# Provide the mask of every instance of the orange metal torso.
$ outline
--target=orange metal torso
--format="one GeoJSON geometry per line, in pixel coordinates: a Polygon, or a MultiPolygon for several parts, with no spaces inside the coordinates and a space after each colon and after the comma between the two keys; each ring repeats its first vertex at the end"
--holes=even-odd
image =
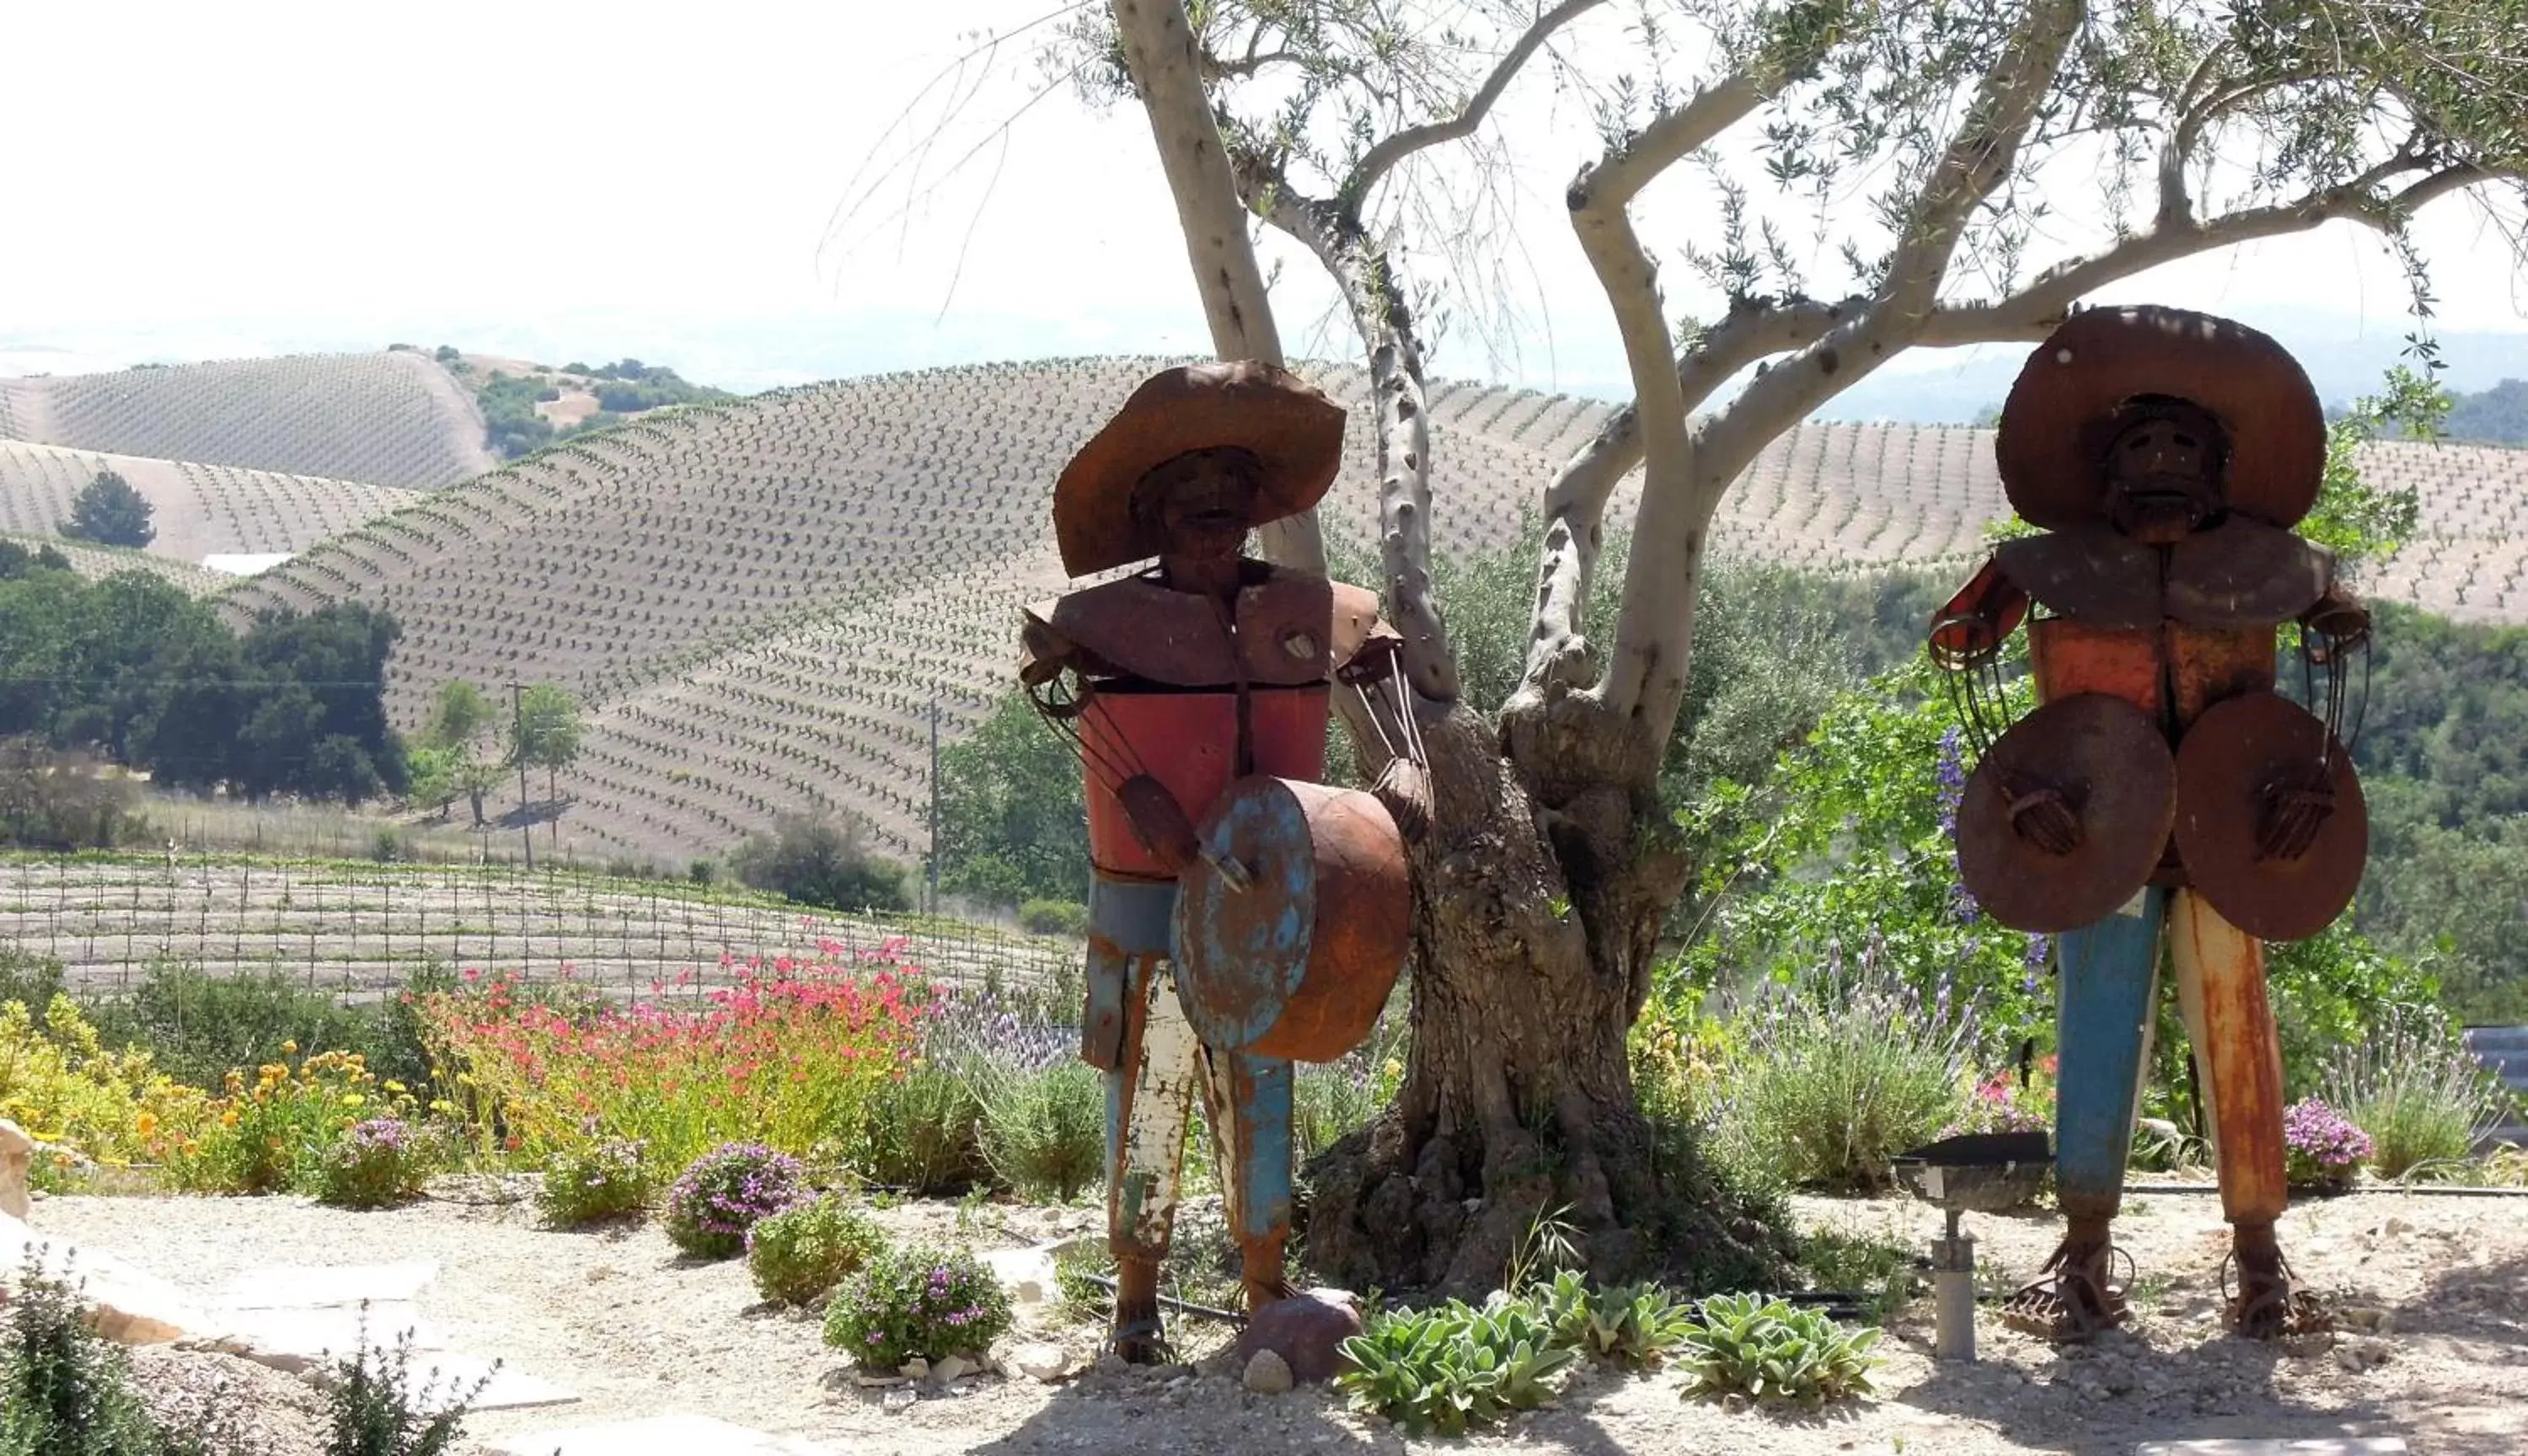
{"type": "Polygon", "coordinates": [[[2275,683],[2275,629],[2271,626],[2219,628],[2166,620],[2155,628],[2105,628],[2086,625],[2071,617],[2052,617],[2028,624],[2030,656],[2040,702],[2083,693],[2104,693],[2140,706],[2162,725],[2173,748],[2202,712],[2215,703],[2247,693],[2272,691],[2275,683]]]}

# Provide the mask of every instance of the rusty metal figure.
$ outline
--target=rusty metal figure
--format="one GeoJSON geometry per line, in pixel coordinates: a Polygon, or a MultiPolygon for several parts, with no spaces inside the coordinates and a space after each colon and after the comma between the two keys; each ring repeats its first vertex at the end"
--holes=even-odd
{"type": "Polygon", "coordinates": [[[1405,959],[1410,906],[1402,842],[1428,825],[1430,784],[1398,660],[1399,637],[1380,621],[1376,593],[1244,557],[1251,529],[1312,508],[1337,475],[1345,412],[1278,367],[1239,363],[1172,369],[1145,382],[1062,474],[1052,507],[1064,565],[1075,578],[1156,558],[1155,566],[1029,608],[1024,621],[1021,681],[1084,761],[1092,870],[1082,1058],[1107,1072],[1109,1238],[1119,1268],[1113,1347],[1135,1363],[1163,1358],[1157,1279],[1171,1237],[1192,1097],[1204,1099],[1250,1311],[1293,1296],[1283,1270],[1290,1218],[1291,1062],[1335,1060],[1366,1037],[1405,959]],[[1333,694],[1354,693],[1391,758],[1369,795],[1322,785],[1333,694]]]}
{"type": "Polygon", "coordinates": [[[2332,555],[2291,533],[2321,487],[2327,435],[2319,402],[2300,367],[2271,338],[2229,321],[2154,307],[2076,314],[2029,357],[2003,412],[1996,450],[2013,508],[2044,534],[2006,543],[1931,623],[1929,645],[1983,754],[1960,806],[1961,874],[1985,910],[2012,927],[2057,936],[2059,1079],[2057,1177],[2068,1230],[2045,1270],[2006,1309],[2013,1323],[2056,1339],[2080,1339],[2126,1317],[2110,1222],[2118,1210],[2167,940],[2211,1127],[2237,1279],[2225,1312],[2233,1329],[2261,1338],[2316,1327],[2324,1318],[2290,1273],[2273,1231],[2286,1203],[2282,1063],[2265,982],[2262,942],[2315,935],[2348,904],[2366,858],[2366,814],[2341,728],[2351,663],[2365,660],[2369,614],[2335,578],[2332,555]],[[1999,647],[2025,617],[2039,707],[2015,725],[1998,721],[1999,647]],[[2295,622],[2303,681],[2322,717],[2275,694],[2278,629],[2295,622]]]}

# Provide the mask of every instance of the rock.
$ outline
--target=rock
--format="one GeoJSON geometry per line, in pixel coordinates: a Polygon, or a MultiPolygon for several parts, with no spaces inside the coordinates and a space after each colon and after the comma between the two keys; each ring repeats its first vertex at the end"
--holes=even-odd
{"type": "Polygon", "coordinates": [[[1129,1362],[1119,1353],[1110,1349],[1100,1353],[1094,1361],[1094,1369],[1099,1375],[1118,1376],[1128,1373],[1132,1368],[1129,1362]]]}
{"type": "Polygon", "coordinates": [[[930,1364],[924,1357],[915,1356],[899,1367],[899,1374],[908,1379],[919,1380],[928,1378],[930,1372],[930,1364]]]}
{"type": "Polygon", "coordinates": [[[927,1374],[927,1378],[943,1385],[955,1380],[976,1369],[975,1364],[956,1355],[949,1355],[930,1365],[927,1374]]]}
{"type": "Polygon", "coordinates": [[[2387,1334],[2393,1326],[2393,1316],[2390,1310],[2380,1307],[2346,1305],[2340,1308],[2337,1313],[2343,1324],[2348,1328],[2376,1334],[2387,1334]]]}
{"type": "Polygon", "coordinates": [[[2344,1369],[2356,1375],[2387,1363],[2393,1358],[2394,1347],[2386,1341],[2370,1338],[2355,1338],[2341,1342],[2334,1351],[2336,1362],[2344,1369]]]}
{"type": "Polygon", "coordinates": [[[107,1339],[127,1345],[165,1344],[188,1339],[217,1340],[226,1334],[206,1311],[177,1287],[107,1253],[79,1248],[65,1240],[42,1238],[12,1215],[0,1214],[0,1279],[14,1281],[32,1252],[45,1277],[70,1280],[79,1286],[79,1297],[93,1308],[92,1326],[107,1339]]]}
{"type": "Polygon", "coordinates": [[[886,1376],[862,1373],[856,1377],[856,1383],[863,1387],[877,1388],[898,1386],[906,1383],[906,1378],[901,1376],[886,1376]]]}
{"type": "Polygon", "coordinates": [[[1040,1245],[1025,1249],[992,1251],[981,1256],[982,1260],[994,1273],[1015,1303],[1027,1305],[1047,1303],[1058,1295],[1058,1288],[1052,1245],[1040,1245]]]}
{"type": "Polygon", "coordinates": [[[1062,1346],[1049,1343],[1035,1343],[1022,1346],[1013,1351],[1006,1363],[1025,1377],[1046,1383],[1058,1382],[1073,1370],[1074,1364],[1071,1352],[1062,1346]]]}
{"type": "Polygon", "coordinates": [[[1339,1347],[1345,1338],[1363,1331],[1360,1314],[1347,1291],[1316,1289],[1269,1304],[1254,1313],[1235,1343],[1238,1359],[1251,1364],[1256,1353],[1269,1350],[1282,1358],[1296,1382],[1327,1381],[1346,1365],[1339,1347]]]}
{"type": "Polygon", "coordinates": [[[918,1393],[910,1383],[885,1390],[881,1398],[882,1408],[889,1411],[898,1411],[909,1407],[918,1400],[918,1393]]]}
{"type": "Polygon", "coordinates": [[[1256,1350],[1246,1363],[1243,1371],[1242,1381],[1246,1389],[1260,1394],[1277,1395],[1289,1392],[1293,1387],[1294,1379],[1291,1368],[1282,1356],[1270,1347],[1256,1350]]]}
{"type": "Polygon", "coordinates": [[[28,1173],[35,1147],[34,1141],[14,1120],[0,1119],[0,1212],[18,1220],[26,1220],[30,1212],[28,1173]]]}

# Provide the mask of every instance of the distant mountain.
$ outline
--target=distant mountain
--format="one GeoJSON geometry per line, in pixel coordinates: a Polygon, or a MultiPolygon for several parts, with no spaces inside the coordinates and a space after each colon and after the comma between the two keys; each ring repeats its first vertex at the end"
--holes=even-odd
{"type": "MultiPolygon", "coordinates": [[[[1818,419],[1919,423],[1971,423],[2004,400],[2027,353],[2018,347],[1954,350],[1955,365],[1884,370],[1844,392],[1819,412],[1818,419]]],[[[2400,361],[2401,334],[2372,326],[2366,338],[2346,321],[2313,314],[2246,319],[2278,337],[2301,363],[2325,403],[2337,407],[2377,390],[2384,372],[2400,361]]],[[[2452,333],[2439,336],[2445,386],[2454,392],[2499,390],[2504,381],[2528,379],[2528,333],[2452,333]]],[[[1942,353],[1923,353],[1906,361],[1942,359],[1942,353]]]]}
{"type": "Polygon", "coordinates": [[[2528,445],[2528,381],[2512,377],[2482,392],[2456,397],[2445,429],[2450,439],[2509,445],[2528,445]]]}

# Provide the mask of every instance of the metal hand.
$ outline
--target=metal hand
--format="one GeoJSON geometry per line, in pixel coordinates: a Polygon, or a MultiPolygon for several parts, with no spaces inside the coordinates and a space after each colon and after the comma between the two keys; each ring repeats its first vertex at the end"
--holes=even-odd
{"type": "Polygon", "coordinates": [[[2081,846],[2085,837],[2078,816],[2059,788],[2028,779],[2015,776],[2004,779],[2002,788],[2009,797],[2009,813],[2015,833],[2047,854],[2069,855],[2081,846]]]}
{"type": "Polygon", "coordinates": [[[2291,860],[2306,855],[2336,806],[2335,793],[2321,766],[2314,764],[2276,775],[2261,791],[2262,813],[2256,840],[2259,858],[2291,860]]]}

